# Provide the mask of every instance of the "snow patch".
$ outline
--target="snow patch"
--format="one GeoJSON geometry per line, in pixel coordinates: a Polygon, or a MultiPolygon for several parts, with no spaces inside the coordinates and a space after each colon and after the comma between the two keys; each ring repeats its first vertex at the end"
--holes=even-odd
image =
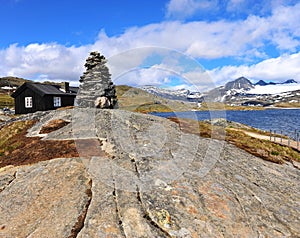
{"type": "Polygon", "coordinates": [[[285,84],[267,85],[263,86],[257,85],[253,88],[246,92],[249,94],[276,94],[293,91],[298,90],[300,90],[300,84],[298,83],[293,83],[289,84],[285,84]]]}

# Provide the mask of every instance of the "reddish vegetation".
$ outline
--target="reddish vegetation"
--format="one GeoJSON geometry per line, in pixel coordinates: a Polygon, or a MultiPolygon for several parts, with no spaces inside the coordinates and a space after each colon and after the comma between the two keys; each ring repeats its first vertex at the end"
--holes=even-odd
{"type": "MultiPolygon", "coordinates": [[[[17,133],[8,140],[3,144],[1,146],[0,167],[11,165],[17,166],[18,165],[30,164],[55,158],[63,158],[78,157],[77,149],[73,140],[57,141],[44,141],[37,137],[26,137],[27,129],[31,127],[35,122],[31,121],[17,133]]],[[[3,132],[11,126],[9,125],[2,127],[0,132],[3,132]]]]}
{"type": "Polygon", "coordinates": [[[70,122],[65,121],[61,119],[58,119],[50,121],[47,125],[43,126],[40,131],[41,134],[46,134],[57,130],[69,124],[70,122]]]}
{"type": "MultiPolygon", "coordinates": [[[[58,141],[50,140],[45,141],[38,137],[26,137],[27,130],[32,127],[35,122],[33,121],[28,121],[24,122],[18,122],[4,126],[0,130],[0,135],[10,135],[5,138],[0,137],[3,141],[0,145],[0,168],[8,165],[12,165],[16,166],[20,165],[31,164],[56,158],[61,158],[82,157],[89,158],[93,156],[109,156],[101,149],[102,143],[99,139],[82,139],[74,141],[75,140],[62,140],[58,141]]],[[[40,133],[49,133],[59,129],[68,124],[68,122],[61,120],[53,120],[41,129],[40,133]]]]}

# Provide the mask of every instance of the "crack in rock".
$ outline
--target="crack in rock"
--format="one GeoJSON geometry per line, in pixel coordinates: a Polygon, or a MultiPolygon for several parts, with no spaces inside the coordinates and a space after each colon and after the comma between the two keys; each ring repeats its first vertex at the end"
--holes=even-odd
{"type": "Polygon", "coordinates": [[[152,226],[153,227],[157,229],[161,233],[165,235],[167,236],[165,237],[172,237],[169,233],[169,232],[164,229],[151,217],[150,213],[146,208],[142,201],[141,195],[138,185],[137,187],[137,199],[139,202],[143,210],[144,214],[144,216],[143,216],[152,226]]]}
{"type": "Polygon", "coordinates": [[[70,234],[69,238],[76,238],[80,232],[83,228],[85,223],[85,221],[89,207],[91,203],[92,197],[92,189],[91,191],[92,185],[92,179],[90,179],[88,184],[89,188],[86,191],[87,197],[88,195],[88,200],[87,200],[85,205],[81,213],[78,218],[76,223],[72,229],[71,232],[71,236],[70,234]]]}
{"type": "Polygon", "coordinates": [[[116,208],[116,212],[118,220],[118,224],[121,232],[124,236],[125,237],[127,237],[123,226],[123,221],[122,216],[120,212],[120,208],[118,200],[117,190],[116,188],[115,181],[113,184],[113,196],[116,208]]]}
{"type": "MultiPolygon", "coordinates": [[[[139,187],[140,186],[136,185],[136,195],[138,202],[140,205],[144,214],[144,216],[143,216],[151,225],[153,227],[159,231],[159,232],[163,234],[167,237],[173,237],[168,233],[169,232],[164,229],[150,216],[150,212],[148,211],[143,203],[141,196],[141,192],[139,187]]],[[[138,168],[138,166],[136,160],[133,156],[130,156],[132,162],[134,166],[135,172],[137,175],[139,179],[140,177],[140,172],[138,168]]]]}
{"type": "Polygon", "coordinates": [[[0,193],[6,189],[16,178],[17,171],[16,171],[12,174],[14,175],[7,175],[3,177],[5,178],[1,178],[0,183],[0,193]]]}

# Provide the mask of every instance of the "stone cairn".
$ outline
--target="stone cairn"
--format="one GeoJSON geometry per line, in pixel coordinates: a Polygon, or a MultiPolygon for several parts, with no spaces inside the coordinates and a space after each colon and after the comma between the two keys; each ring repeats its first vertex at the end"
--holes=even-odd
{"type": "Polygon", "coordinates": [[[115,87],[111,79],[111,75],[107,66],[106,65],[107,62],[104,56],[99,54],[96,50],[95,52],[91,52],[85,63],[86,70],[80,78],[79,83],[80,81],[79,91],[76,98],[76,104],[80,107],[95,108],[116,108],[117,102],[116,92],[115,87]]]}

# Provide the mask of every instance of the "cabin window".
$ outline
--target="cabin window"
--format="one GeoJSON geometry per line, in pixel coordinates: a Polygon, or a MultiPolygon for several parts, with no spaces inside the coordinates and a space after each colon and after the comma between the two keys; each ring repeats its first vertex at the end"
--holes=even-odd
{"type": "Polygon", "coordinates": [[[33,103],[32,102],[32,97],[25,97],[25,108],[32,108],[33,103]]]}
{"type": "Polygon", "coordinates": [[[55,107],[60,107],[61,105],[61,97],[53,97],[54,108],[55,107]]]}

